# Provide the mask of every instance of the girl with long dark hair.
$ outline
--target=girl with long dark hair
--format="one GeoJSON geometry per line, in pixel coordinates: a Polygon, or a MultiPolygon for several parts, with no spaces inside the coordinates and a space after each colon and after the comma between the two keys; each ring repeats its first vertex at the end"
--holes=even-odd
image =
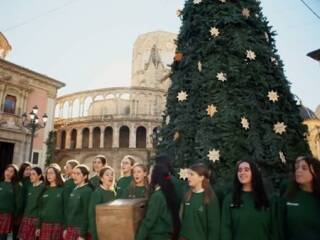
{"type": "Polygon", "coordinates": [[[178,200],[180,206],[183,196],[184,192],[186,191],[187,187],[184,181],[181,180],[174,176],[174,170],[171,164],[171,158],[166,154],[161,154],[157,156],[156,156],[154,160],[155,161],[155,165],[161,165],[168,169],[169,175],[170,173],[172,183],[174,184],[178,200]]]}
{"type": "Polygon", "coordinates": [[[121,176],[118,180],[116,190],[117,194],[117,198],[121,198],[120,199],[125,197],[124,195],[130,184],[133,178],[132,175],[132,167],[133,167],[135,163],[135,159],[131,156],[128,155],[124,157],[121,162],[121,176]]]}
{"type": "Polygon", "coordinates": [[[129,199],[142,198],[148,198],[149,194],[149,185],[147,175],[148,177],[148,169],[144,164],[138,163],[133,166],[132,171],[133,178],[128,188],[124,191],[123,196],[123,198],[129,199]]]}
{"type": "Polygon", "coordinates": [[[243,239],[250,240],[273,240],[274,238],[272,224],[272,213],[269,201],[264,186],[260,172],[256,165],[251,161],[246,160],[237,162],[233,185],[233,192],[227,195],[223,203],[221,230],[221,240],[243,239]]]}
{"type": "Polygon", "coordinates": [[[63,186],[64,182],[62,178],[61,171],[56,167],[52,167],[55,165],[52,165],[47,168],[46,172],[45,181],[45,191],[41,197],[40,200],[39,218],[37,234],[40,240],[62,240],[64,217],[64,209],[63,186]]]}
{"type": "Polygon", "coordinates": [[[93,160],[92,165],[92,169],[94,173],[94,174],[89,180],[91,185],[95,188],[99,187],[100,185],[100,180],[99,176],[100,174],[100,170],[107,165],[107,160],[105,156],[101,155],[97,155],[93,160]]]}
{"type": "Polygon", "coordinates": [[[15,190],[18,179],[18,167],[13,164],[9,164],[5,169],[3,176],[2,178],[1,176],[0,189],[0,240],[6,240],[7,238],[8,233],[10,233],[12,229],[14,215],[16,210],[15,207],[16,207],[15,202],[16,201],[15,190]]]}
{"type": "Polygon", "coordinates": [[[312,157],[307,157],[303,156],[296,159],[294,167],[294,179],[284,195],[280,210],[282,229],[281,235],[283,239],[290,240],[299,240],[303,239],[308,240],[320,240],[320,161],[312,157]]]}
{"type": "Polygon", "coordinates": [[[108,166],[101,169],[99,174],[101,175],[99,176],[100,182],[100,186],[92,193],[90,201],[89,210],[89,232],[94,240],[98,240],[97,230],[96,223],[96,206],[99,204],[106,203],[115,199],[115,193],[114,189],[115,179],[115,175],[114,170],[110,167],[108,166]]]}
{"type": "Polygon", "coordinates": [[[43,177],[41,168],[37,167],[33,167],[30,174],[30,180],[32,185],[28,189],[28,191],[24,213],[21,224],[19,230],[18,237],[23,240],[31,240],[35,239],[36,235],[36,230],[38,222],[39,216],[39,207],[40,199],[45,189],[43,181],[43,177]]]}
{"type": "Polygon", "coordinates": [[[180,231],[179,209],[179,205],[175,188],[168,170],[165,166],[161,165],[155,165],[151,174],[151,190],[152,194],[148,203],[146,215],[141,224],[137,233],[136,240],[155,239],[171,239],[175,240],[178,239],[179,229],[180,231]]]}
{"type": "Polygon", "coordinates": [[[89,220],[88,215],[88,211],[90,199],[92,191],[92,187],[88,186],[90,169],[85,165],[79,165],[74,168],[73,178],[76,186],[71,193],[68,200],[66,211],[66,217],[65,222],[67,228],[65,230],[63,234],[65,240],[83,240],[88,238],[88,222],[89,220]]]}
{"type": "Polygon", "coordinates": [[[183,201],[182,212],[182,226],[180,236],[181,240],[211,240],[219,239],[220,223],[220,213],[219,202],[213,190],[210,185],[209,178],[210,178],[208,169],[205,165],[201,164],[195,164],[190,167],[188,177],[188,182],[190,189],[187,193],[183,201]]]}

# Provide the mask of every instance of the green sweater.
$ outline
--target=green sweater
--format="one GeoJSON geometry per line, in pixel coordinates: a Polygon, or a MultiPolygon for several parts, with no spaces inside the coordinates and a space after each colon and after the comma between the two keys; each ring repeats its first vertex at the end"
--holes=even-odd
{"type": "Polygon", "coordinates": [[[182,226],[180,236],[185,238],[189,240],[219,240],[220,222],[220,213],[219,202],[215,197],[207,204],[204,203],[204,192],[199,193],[192,193],[192,198],[188,201],[184,200],[183,204],[182,215],[182,226]]]}
{"type": "Polygon", "coordinates": [[[19,216],[23,215],[25,209],[28,192],[28,188],[32,186],[31,182],[29,177],[24,177],[21,181],[17,186],[16,193],[16,215],[19,216]]]}
{"type": "Polygon", "coordinates": [[[100,185],[96,190],[92,193],[89,206],[89,226],[88,228],[94,240],[98,240],[98,237],[96,225],[96,212],[95,210],[97,205],[99,204],[106,203],[115,199],[115,195],[114,191],[108,190],[103,189],[100,185]]]}
{"type": "Polygon", "coordinates": [[[130,187],[126,189],[125,190],[122,195],[124,196],[121,198],[128,199],[133,199],[142,198],[146,198],[148,197],[146,192],[146,188],[143,186],[141,187],[136,187],[132,190],[130,190],[130,187]]]}
{"type": "Polygon", "coordinates": [[[99,187],[100,183],[100,177],[99,179],[98,175],[96,175],[90,178],[90,183],[94,188],[95,189],[99,187]]]}
{"type": "Polygon", "coordinates": [[[165,197],[161,190],[157,190],[152,194],[150,199],[148,203],[147,210],[146,214],[141,224],[140,223],[139,229],[135,238],[137,240],[143,240],[147,239],[158,240],[165,240],[170,239],[173,232],[173,226],[172,217],[167,205],[165,197]]]}
{"type": "Polygon", "coordinates": [[[232,194],[228,194],[225,199],[223,203],[221,226],[221,240],[274,240],[272,232],[272,213],[271,208],[258,210],[255,207],[253,195],[251,192],[242,192],[242,200],[243,204],[239,207],[234,207],[232,200],[232,194]]]}
{"type": "Polygon", "coordinates": [[[66,225],[70,227],[73,227],[80,228],[80,233],[82,237],[86,237],[88,230],[88,219],[89,221],[88,212],[90,199],[92,191],[92,189],[86,184],[85,186],[79,187],[74,188],[69,198],[65,215],[66,215],[66,225]]]}
{"type": "Polygon", "coordinates": [[[282,217],[282,222],[284,233],[282,233],[283,239],[290,240],[320,240],[320,200],[311,193],[300,190],[298,190],[291,200],[283,199],[281,206],[280,212],[282,217]]]}
{"type": "Polygon", "coordinates": [[[130,184],[133,179],[133,177],[131,176],[126,176],[122,177],[118,180],[116,190],[118,200],[119,199],[125,198],[125,195],[123,195],[127,192],[126,191],[130,184]]]}
{"type": "Polygon", "coordinates": [[[24,216],[27,217],[39,218],[39,209],[40,199],[45,189],[44,183],[39,184],[41,185],[36,186],[32,186],[32,185],[28,188],[28,192],[26,201],[26,205],[24,213],[24,216]]]}
{"type": "Polygon", "coordinates": [[[11,182],[7,182],[4,181],[0,182],[0,213],[9,213],[13,214],[15,210],[15,197],[14,186],[11,182]]]}
{"type": "MultiPolygon", "coordinates": [[[[76,186],[73,180],[74,179],[69,178],[69,179],[65,181],[63,188],[65,189],[63,191],[64,195],[63,193],[64,201],[64,212],[66,215],[67,211],[68,200],[69,198],[71,193],[76,186]]],[[[66,219],[66,216],[65,217],[66,219]]]]}
{"type": "Polygon", "coordinates": [[[39,226],[40,227],[42,222],[51,223],[58,223],[63,224],[64,220],[64,204],[63,191],[63,187],[48,187],[45,191],[41,197],[40,202],[39,226]]]}

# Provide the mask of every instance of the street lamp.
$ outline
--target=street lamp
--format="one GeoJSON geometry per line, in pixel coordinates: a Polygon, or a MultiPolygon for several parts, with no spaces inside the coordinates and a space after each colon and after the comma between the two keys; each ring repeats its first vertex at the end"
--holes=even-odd
{"type": "Polygon", "coordinates": [[[35,105],[32,109],[32,110],[29,114],[29,119],[27,113],[22,114],[22,118],[23,126],[31,131],[31,138],[29,156],[29,162],[31,162],[33,145],[33,141],[35,133],[38,130],[45,127],[47,122],[48,118],[47,114],[43,114],[41,123],[37,114],[38,114],[39,109],[37,105],[35,105]]]}

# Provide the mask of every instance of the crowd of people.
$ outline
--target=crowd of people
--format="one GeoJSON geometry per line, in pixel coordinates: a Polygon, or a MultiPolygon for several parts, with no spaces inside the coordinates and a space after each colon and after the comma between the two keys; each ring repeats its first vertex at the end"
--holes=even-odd
{"type": "Polygon", "coordinates": [[[12,163],[6,167],[0,183],[0,240],[7,239],[8,234],[12,232],[13,239],[28,240],[71,240],[98,239],[96,222],[95,209],[98,204],[106,203],[116,199],[148,198],[146,213],[136,232],[136,240],[258,240],[320,240],[320,163],[317,159],[310,157],[299,157],[295,162],[293,176],[279,197],[272,197],[272,193],[266,191],[258,166],[254,162],[247,160],[239,161],[236,165],[232,190],[222,198],[217,196],[210,182],[210,173],[207,167],[201,163],[189,166],[187,182],[175,177],[168,155],[160,155],[155,158],[154,165],[149,168],[143,164],[135,162],[134,158],[127,156],[121,161],[121,177],[116,180],[115,171],[109,166],[106,157],[99,155],[92,160],[93,175],[87,166],[81,164],[76,160],[68,160],[64,167],[64,178],[60,166],[52,163],[43,173],[42,169],[29,163],[23,163],[19,169],[12,163]]]}

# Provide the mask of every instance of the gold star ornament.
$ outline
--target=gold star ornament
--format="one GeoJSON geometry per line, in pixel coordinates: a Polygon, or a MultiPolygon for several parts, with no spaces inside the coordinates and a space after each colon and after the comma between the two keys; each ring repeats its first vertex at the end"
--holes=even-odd
{"type": "Polygon", "coordinates": [[[207,116],[208,114],[211,118],[212,117],[216,114],[214,113],[217,113],[217,107],[212,104],[208,106],[206,112],[207,110],[207,116]]]}
{"type": "Polygon", "coordinates": [[[247,118],[246,117],[242,117],[241,120],[241,124],[244,129],[248,130],[249,128],[249,122],[247,118]]]}
{"type": "Polygon", "coordinates": [[[219,161],[220,157],[220,151],[215,149],[211,149],[213,150],[210,150],[207,156],[209,159],[210,160],[213,162],[219,161]]]}
{"type": "Polygon", "coordinates": [[[279,100],[279,96],[277,92],[273,90],[271,91],[269,91],[268,94],[269,101],[272,101],[274,103],[278,101],[279,100]]]}
{"type": "Polygon", "coordinates": [[[216,76],[218,80],[223,82],[227,80],[227,76],[226,73],[220,72],[219,74],[218,72],[216,76]]]}
{"type": "Polygon", "coordinates": [[[188,94],[184,91],[180,91],[177,96],[178,101],[182,102],[183,101],[187,100],[188,94]]]}
{"type": "Polygon", "coordinates": [[[213,26],[210,30],[210,32],[211,36],[215,38],[219,36],[220,34],[220,32],[218,28],[214,27],[213,26]]]}
{"type": "Polygon", "coordinates": [[[180,136],[179,132],[175,132],[174,136],[173,137],[174,141],[177,141],[178,140],[180,136]]]}
{"type": "Polygon", "coordinates": [[[274,124],[274,129],[275,133],[279,134],[280,135],[281,135],[286,132],[286,130],[287,126],[282,122],[276,122],[278,123],[274,124]]]}
{"type": "Polygon", "coordinates": [[[282,163],[285,164],[286,164],[286,158],[283,152],[281,150],[279,153],[279,157],[282,163]]]}
{"type": "Polygon", "coordinates": [[[202,70],[202,64],[200,60],[198,63],[198,71],[201,72],[202,70]]]}
{"type": "Polygon", "coordinates": [[[247,18],[251,17],[250,16],[250,10],[247,8],[243,8],[242,13],[243,16],[247,18]]]}
{"type": "Polygon", "coordinates": [[[255,52],[254,52],[251,50],[246,50],[246,57],[250,60],[255,60],[256,59],[256,55],[255,52]]]}
{"type": "Polygon", "coordinates": [[[179,175],[180,179],[186,180],[188,178],[189,170],[188,168],[182,168],[184,169],[181,168],[179,172],[179,175]]]}

